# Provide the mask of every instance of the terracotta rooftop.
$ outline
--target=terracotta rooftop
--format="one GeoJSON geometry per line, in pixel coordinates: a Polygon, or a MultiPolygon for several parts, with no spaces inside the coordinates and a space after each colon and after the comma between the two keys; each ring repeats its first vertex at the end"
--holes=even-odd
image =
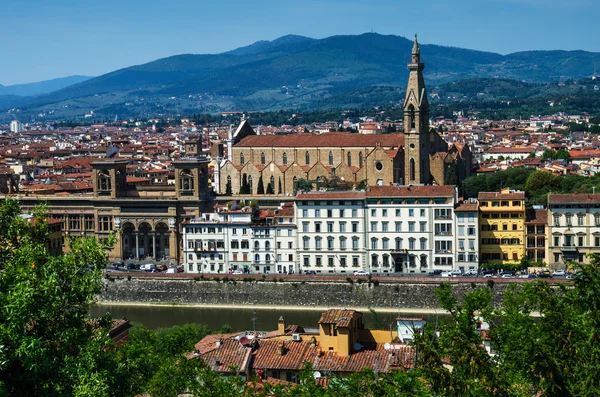
{"type": "Polygon", "coordinates": [[[585,203],[600,203],[600,194],[579,194],[575,193],[571,194],[548,194],[548,204],[569,204],[578,203],[576,204],[585,203]]]}
{"type": "Polygon", "coordinates": [[[334,191],[332,192],[311,192],[299,194],[296,196],[296,200],[316,200],[339,199],[365,199],[365,192],[359,191],[334,191]]]}
{"type": "Polygon", "coordinates": [[[548,211],[545,209],[528,209],[526,212],[526,220],[525,222],[529,224],[544,224],[544,225],[548,223],[548,215],[547,217],[548,211]]]}
{"type": "Polygon", "coordinates": [[[510,193],[492,192],[480,192],[478,195],[478,200],[524,200],[525,196],[525,192],[514,192],[510,193]]]}
{"type": "Polygon", "coordinates": [[[238,147],[366,147],[374,147],[379,144],[383,147],[400,147],[404,145],[404,133],[386,134],[361,134],[342,132],[330,132],[332,133],[314,134],[303,133],[284,135],[258,135],[248,136],[242,139],[239,143],[234,146],[238,147]]]}
{"type": "Polygon", "coordinates": [[[320,324],[335,324],[339,327],[349,327],[351,319],[356,312],[355,310],[335,309],[329,309],[328,311],[323,313],[320,318],[318,322],[320,324]]]}
{"type": "Polygon", "coordinates": [[[474,212],[478,211],[478,203],[461,203],[455,208],[455,212],[474,212]]]}
{"type": "Polygon", "coordinates": [[[371,186],[366,193],[366,197],[452,197],[454,194],[454,185],[448,185],[446,186],[371,186]]]}

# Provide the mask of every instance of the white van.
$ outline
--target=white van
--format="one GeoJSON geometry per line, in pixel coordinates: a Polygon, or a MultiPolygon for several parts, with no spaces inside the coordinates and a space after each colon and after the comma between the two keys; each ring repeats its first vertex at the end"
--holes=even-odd
{"type": "Polygon", "coordinates": [[[140,266],[140,270],[149,272],[156,268],[157,267],[153,264],[149,263],[147,264],[143,264],[140,266]]]}

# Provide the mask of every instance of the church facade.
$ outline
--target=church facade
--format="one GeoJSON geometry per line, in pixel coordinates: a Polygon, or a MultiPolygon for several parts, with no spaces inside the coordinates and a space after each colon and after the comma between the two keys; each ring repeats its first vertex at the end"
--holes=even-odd
{"type": "Polygon", "coordinates": [[[448,145],[440,135],[429,127],[429,104],[423,76],[424,65],[420,60],[420,48],[415,36],[411,62],[408,64],[409,76],[404,108],[404,132],[385,134],[361,134],[337,132],[319,134],[257,135],[245,119],[235,132],[231,131],[228,141],[228,157],[220,163],[216,178],[218,193],[230,195],[260,195],[291,196],[296,194],[298,180],[302,179],[315,184],[326,181],[356,185],[365,180],[367,185],[441,185],[458,183],[471,174],[471,154],[467,145],[448,145]]]}

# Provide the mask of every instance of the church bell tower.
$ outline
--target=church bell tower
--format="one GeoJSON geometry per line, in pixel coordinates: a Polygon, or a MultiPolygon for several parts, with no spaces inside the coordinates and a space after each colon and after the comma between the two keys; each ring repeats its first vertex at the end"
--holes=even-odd
{"type": "Polygon", "coordinates": [[[416,34],[415,35],[411,63],[408,64],[409,74],[408,84],[404,106],[404,156],[405,162],[404,171],[405,175],[404,180],[404,184],[431,184],[429,148],[430,144],[429,134],[429,105],[422,72],[424,68],[424,64],[420,62],[420,51],[416,34]]]}

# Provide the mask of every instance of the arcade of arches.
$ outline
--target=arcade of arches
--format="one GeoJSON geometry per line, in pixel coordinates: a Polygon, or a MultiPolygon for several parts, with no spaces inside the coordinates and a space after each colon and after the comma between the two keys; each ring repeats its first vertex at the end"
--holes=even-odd
{"type": "Polygon", "coordinates": [[[142,221],[137,223],[132,221],[125,221],[122,226],[121,231],[122,257],[125,259],[138,259],[150,258],[157,260],[169,259],[171,252],[171,244],[172,232],[165,222],[157,222],[153,225],[150,221],[142,221]]]}

